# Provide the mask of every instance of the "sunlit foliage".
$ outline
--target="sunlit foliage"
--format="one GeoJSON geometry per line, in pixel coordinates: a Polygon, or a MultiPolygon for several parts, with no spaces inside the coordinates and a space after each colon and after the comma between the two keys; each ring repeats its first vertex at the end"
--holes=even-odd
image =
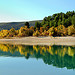
{"type": "Polygon", "coordinates": [[[57,28],[57,35],[59,36],[63,36],[67,35],[67,27],[66,29],[64,25],[59,25],[57,28]]]}
{"type": "Polygon", "coordinates": [[[37,29],[33,34],[33,36],[39,36],[39,31],[37,29]]]}
{"type": "Polygon", "coordinates": [[[68,35],[75,35],[75,26],[73,25],[72,25],[68,27],[68,35]]]}

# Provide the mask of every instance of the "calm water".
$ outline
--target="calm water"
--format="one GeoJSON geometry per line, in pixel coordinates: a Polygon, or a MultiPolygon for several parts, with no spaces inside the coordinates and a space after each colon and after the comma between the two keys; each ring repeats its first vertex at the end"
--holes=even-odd
{"type": "Polygon", "coordinates": [[[17,45],[1,44],[0,45],[0,75],[75,75],[75,46],[55,46],[57,45],[49,46],[33,46],[17,45]]]}

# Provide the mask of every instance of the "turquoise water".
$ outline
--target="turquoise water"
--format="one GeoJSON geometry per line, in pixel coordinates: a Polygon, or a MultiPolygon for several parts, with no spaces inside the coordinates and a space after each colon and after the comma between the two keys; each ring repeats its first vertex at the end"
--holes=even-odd
{"type": "Polygon", "coordinates": [[[55,46],[57,45],[49,46],[33,46],[17,45],[1,44],[0,45],[0,75],[75,75],[75,46],[55,46]]]}

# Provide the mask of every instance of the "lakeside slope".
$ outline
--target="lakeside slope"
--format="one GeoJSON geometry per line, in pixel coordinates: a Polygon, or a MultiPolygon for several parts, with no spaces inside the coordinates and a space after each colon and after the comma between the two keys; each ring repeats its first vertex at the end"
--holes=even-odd
{"type": "Polygon", "coordinates": [[[0,44],[16,44],[29,45],[75,45],[75,37],[71,37],[67,36],[69,37],[22,37],[20,38],[16,37],[9,39],[0,39],[0,44]]]}

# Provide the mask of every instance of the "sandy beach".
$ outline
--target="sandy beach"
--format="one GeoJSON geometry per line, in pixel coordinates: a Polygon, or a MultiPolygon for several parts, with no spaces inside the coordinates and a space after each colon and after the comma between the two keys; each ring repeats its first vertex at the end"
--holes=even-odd
{"type": "Polygon", "coordinates": [[[10,39],[0,39],[0,44],[16,44],[29,45],[75,45],[75,37],[71,37],[67,36],[69,37],[24,37],[20,38],[16,37],[18,38],[15,37],[10,39]]]}

